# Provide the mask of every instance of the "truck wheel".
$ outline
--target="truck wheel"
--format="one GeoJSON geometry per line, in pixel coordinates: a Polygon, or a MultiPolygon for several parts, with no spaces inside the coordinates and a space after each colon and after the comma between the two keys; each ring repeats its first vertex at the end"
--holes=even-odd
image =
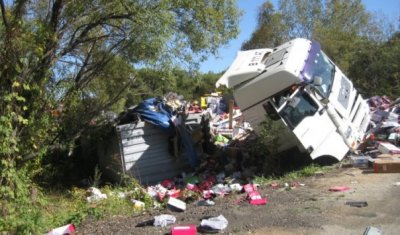
{"type": "Polygon", "coordinates": [[[313,163],[321,166],[328,166],[338,163],[338,161],[335,157],[331,156],[323,156],[319,157],[313,160],[313,163]]]}

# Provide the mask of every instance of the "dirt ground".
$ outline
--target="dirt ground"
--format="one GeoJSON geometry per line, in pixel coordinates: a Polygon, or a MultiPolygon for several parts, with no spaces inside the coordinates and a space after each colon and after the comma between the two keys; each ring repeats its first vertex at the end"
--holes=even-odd
{"type": "Polygon", "coordinates": [[[194,203],[187,205],[187,210],[183,212],[173,212],[167,209],[138,216],[124,217],[118,216],[94,222],[86,221],[77,228],[77,234],[169,234],[172,226],[168,226],[163,228],[151,226],[141,227],[135,227],[138,223],[151,219],[160,214],[173,214],[177,219],[175,225],[185,225],[192,224],[199,225],[202,218],[206,217],[222,215],[229,221],[228,228],[218,233],[223,234],[254,234],[258,235],[269,234],[362,234],[369,225],[380,229],[383,234],[400,234],[400,187],[393,184],[400,181],[400,174],[375,174],[368,171],[356,168],[342,168],[320,175],[297,180],[305,186],[298,186],[289,190],[283,188],[273,189],[269,186],[262,186],[259,191],[268,199],[267,205],[261,206],[250,205],[246,200],[237,205],[237,200],[241,198],[246,194],[232,194],[226,197],[215,199],[216,205],[208,207],[198,206],[194,203]],[[346,205],[347,201],[367,201],[368,206],[359,208],[346,205]],[[349,186],[350,190],[343,192],[330,192],[329,188],[334,186],[349,186]]]}

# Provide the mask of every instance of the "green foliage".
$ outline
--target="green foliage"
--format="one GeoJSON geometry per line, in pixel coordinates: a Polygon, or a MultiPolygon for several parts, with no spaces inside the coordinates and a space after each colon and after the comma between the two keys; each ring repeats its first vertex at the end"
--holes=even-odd
{"type": "Polygon", "coordinates": [[[353,0],[351,1],[328,1],[326,4],[325,16],[319,21],[315,25],[313,33],[313,37],[320,42],[324,50],[327,54],[344,72],[348,72],[351,61],[354,59],[354,53],[359,49],[362,38],[372,34],[371,31],[376,30],[375,34],[383,34],[383,31],[379,30],[380,25],[375,25],[372,15],[366,11],[364,5],[358,0],[353,0]]]}
{"type": "Polygon", "coordinates": [[[311,165],[304,167],[299,170],[290,172],[281,177],[281,180],[284,181],[288,181],[300,178],[307,177],[315,175],[315,173],[321,171],[323,172],[327,170],[327,169],[328,168],[315,165],[311,165]]]}
{"type": "MultiPolygon", "coordinates": [[[[8,1],[0,0],[1,7],[0,36],[0,192],[2,219],[2,230],[31,232],[40,220],[28,219],[25,225],[14,223],[25,211],[24,206],[29,204],[29,186],[36,175],[46,175],[45,170],[55,168],[42,166],[44,156],[66,156],[73,153],[77,141],[83,133],[94,126],[100,125],[106,120],[108,111],[120,112],[130,101],[126,94],[136,94],[135,77],[135,67],[158,66],[172,67],[184,60],[187,68],[195,68],[206,55],[217,52],[218,47],[226,43],[238,34],[237,26],[239,13],[233,0],[192,1],[103,1],[43,1],[8,1]]],[[[171,87],[158,83],[153,87],[176,88],[171,78],[171,87]]]]}
{"type": "Polygon", "coordinates": [[[49,231],[54,228],[70,223],[73,223],[76,227],[85,219],[89,218],[95,220],[118,214],[119,215],[128,215],[134,213],[139,213],[135,209],[130,199],[135,199],[145,202],[145,207],[149,210],[153,209],[155,204],[152,198],[150,198],[136,181],[130,179],[130,183],[124,187],[106,187],[100,188],[101,192],[107,194],[109,198],[96,202],[89,203],[86,201],[87,193],[85,189],[72,188],[71,190],[61,191],[47,191],[45,196],[39,191],[30,190],[32,195],[35,194],[34,203],[31,201],[18,201],[18,203],[10,202],[2,202],[3,210],[8,210],[9,218],[0,217],[0,231],[12,234],[42,234],[49,231]],[[119,193],[127,195],[125,198],[118,197],[119,193]]]}
{"type": "Polygon", "coordinates": [[[131,90],[136,92],[128,93],[127,106],[133,105],[138,103],[144,99],[157,96],[163,96],[169,92],[173,92],[183,96],[187,100],[197,99],[205,94],[209,93],[215,89],[215,83],[221,74],[210,73],[205,74],[197,73],[176,68],[169,70],[158,70],[146,68],[137,71],[135,83],[132,86],[131,90]]]}
{"type": "MultiPolygon", "coordinates": [[[[304,0],[294,1],[284,0],[280,0],[276,11],[270,1],[266,1],[259,11],[257,28],[253,33],[250,39],[242,44],[242,49],[250,49],[266,47],[272,48],[284,42],[297,37],[301,37],[316,40],[320,42],[323,49],[326,53],[341,69],[346,74],[350,71],[362,70],[364,67],[354,68],[355,64],[354,61],[362,61],[367,62],[363,59],[364,53],[359,53],[368,50],[369,58],[375,55],[380,55],[379,45],[388,40],[394,32],[393,27],[388,21],[367,11],[360,0],[314,0],[310,1],[304,0]]],[[[379,65],[363,64],[369,68],[376,67],[383,69],[378,60],[372,60],[368,63],[376,63],[379,65]]],[[[361,78],[355,75],[359,82],[367,84],[371,79],[365,76],[361,78]]],[[[365,93],[371,94],[374,90],[365,90],[365,93]]],[[[394,86],[390,83],[386,83],[390,87],[394,86]]]]}
{"type": "Polygon", "coordinates": [[[400,84],[400,67],[398,61],[400,61],[400,33],[396,32],[386,43],[380,43],[365,41],[362,43],[362,47],[355,53],[355,58],[352,62],[349,71],[349,76],[354,79],[355,84],[365,96],[386,95],[392,98],[396,98],[399,96],[400,84]]]}
{"type": "Polygon", "coordinates": [[[266,115],[266,119],[260,125],[260,130],[257,138],[255,143],[251,144],[249,151],[250,156],[254,159],[258,159],[259,163],[254,165],[261,167],[260,171],[265,175],[277,175],[281,174],[280,161],[280,156],[278,155],[278,151],[277,146],[279,146],[280,138],[280,134],[286,128],[281,121],[274,121],[267,116],[266,115]]]}
{"type": "Polygon", "coordinates": [[[286,34],[287,26],[283,23],[282,19],[283,15],[275,12],[272,4],[270,1],[266,1],[259,9],[257,26],[255,31],[252,34],[249,40],[245,41],[242,45],[241,50],[247,50],[261,48],[272,48],[282,43],[284,39],[286,34]]]}
{"type": "Polygon", "coordinates": [[[296,37],[311,38],[313,34],[314,28],[316,23],[323,19],[327,14],[324,10],[324,5],[322,0],[299,0],[295,1],[283,0],[279,0],[279,12],[282,16],[282,22],[286,27],[286,33],[285,31],[286,40],[291,39],[296,37]]]}
{"type": "Polygon", "coordinates": [[[19,175],[27,172],[20,172],[12,174],[15,177],[20,177],[12,179],[15,183],[15,187],[2,187],[2,195],[7,196],[14,195],[7,200],[3,199],[0,199],[2,217],[0,217],[0,231],[5,231],[14,234],[28,234],[37,233],[37,231],[41,229],[40,225],[43,221],[41,215],[41,208],[45,203],[39,190],[36,185],[32,184],[27,177],[22,177],[19,175]],[[12,194],[6,190],[15,190],[12,194]],[[24,183],[23,180],[27,180],[24,183]]]}
{"type": "Polygon", "coordinates": [[[300,179],[301,178],[313,176],[318,172],[326,172],[330,170],[331,170],[331,168],[323,167],[315,165],[312,164],[304,167],[298,170],[293,171],[285,173],[284,175],[276,177],[270,176],[259,175],[255,177],[253,181],[258,184],[263,185],[267,185],[273,182],[287,183],[288,182],[300,179]]]}
{"type": "Polygon", "coordinates": [[[101,182],[101,176],[102,174],[98,166],[97,164],[94,170],[94,174],[92,179],[91,177],[92,184],[90,184],[94,187],[99,187],[101,182]]]}

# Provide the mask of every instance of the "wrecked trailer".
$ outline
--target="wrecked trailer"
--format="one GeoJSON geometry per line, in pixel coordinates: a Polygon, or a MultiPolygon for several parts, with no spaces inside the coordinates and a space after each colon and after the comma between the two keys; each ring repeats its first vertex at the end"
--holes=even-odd
{"type": "Polygon", "coordinates": [[[178,112],[164,100],[159,98],[151,98],[144,101],[137,106],[127,111],[121,119],[120,123],[116,126],[113,133],[106,142],[98,146],[99,162],[101,168],[108,177],[114,181],[119,182],[123,174],[131,176],[137,179],[142,185],[147,185],[156,183],[164,179],[173,177],[181,173],[198,165],[199,161],[198,156],[202,149],[192,141],[192,136],[197,130],[190,119],[190,127],[185,123],[186,118],[178,112]]]}
{"type": "Polygon", "coordinates": [[[265,115],[277,122],[281,122],[287,127],[286,131],[279,134],[278,153],[291,148],[296,148],[302,152],[308,152],[312,159],[322,161],[336,159],[341,161],[350,150],[355,150],[362,141],[370,121],[370,117],[368,104],[354,88],[353,84],[331,60],[322,51],[318,42],[301,39],[295,39],[273,49],[258,49],[238,52],[237,57],[229,68],[217,82],[216,86],[224,85],[233,89],[233,95],[245,118],[252,126],[255,131],[259,131],[261,122],[265,120],[265,115]]]}

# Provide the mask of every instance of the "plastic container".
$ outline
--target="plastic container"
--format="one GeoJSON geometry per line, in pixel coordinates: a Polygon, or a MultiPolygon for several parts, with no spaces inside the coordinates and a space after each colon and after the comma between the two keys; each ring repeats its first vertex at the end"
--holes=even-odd
{"type": "Polygon", "coordinates": [[[350,156],[350,160],[352,165],[353,165],[353,167],[363,168],[367,168],[369,165],[369,157],[363,156],[350,156]]]}

